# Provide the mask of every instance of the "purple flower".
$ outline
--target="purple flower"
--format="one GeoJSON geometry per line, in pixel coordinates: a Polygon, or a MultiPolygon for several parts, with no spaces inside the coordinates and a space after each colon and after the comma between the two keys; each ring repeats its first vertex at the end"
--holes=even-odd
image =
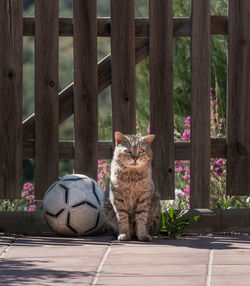
{"type": "Polygon", "coordinates": [[[221,168],[218,168],[216,171],[217,174],[220,175],[225,171],[221,168]]]}

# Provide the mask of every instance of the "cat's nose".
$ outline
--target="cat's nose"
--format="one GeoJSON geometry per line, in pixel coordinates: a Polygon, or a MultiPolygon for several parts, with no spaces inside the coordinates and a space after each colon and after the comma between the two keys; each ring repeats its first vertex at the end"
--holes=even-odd
{"type": "Polygon", "coordinates": [[[132,159],[136,162],[138,158],[138,156],[132,156],[132,159]]]}

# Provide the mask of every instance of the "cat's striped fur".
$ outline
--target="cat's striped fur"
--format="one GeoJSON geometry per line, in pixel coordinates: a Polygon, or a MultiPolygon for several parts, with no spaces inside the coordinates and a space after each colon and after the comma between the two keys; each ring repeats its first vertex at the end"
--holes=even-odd
{"type": "Polygon", "coordinates": [[[152,236],[157,234],[160,220],[160,204],[159,193],[155,188],[152,178],[152,172],[151,167],[152,155],[151,144],[154,139],[155,135],[149,135],[144,137],[136,135],[124,135],[119,132],[115,132],[115,139],[116,145],[113,158],[111,165],[111,172],[109,188],[106,192],[106,196],[104,205],[104,209],[107,220],[118,236],[118,240],[129,240],[133,237],[137,237],[140,241],[148,241],[152,240],[152,236]]]}

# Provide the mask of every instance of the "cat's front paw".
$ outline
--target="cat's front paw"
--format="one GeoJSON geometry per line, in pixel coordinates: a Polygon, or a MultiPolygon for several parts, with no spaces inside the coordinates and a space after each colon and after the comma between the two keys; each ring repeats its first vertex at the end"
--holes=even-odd
{"type": "Polygon", "coordinates": [[[139,233],[141,234],[137,234],[137,236],[138,240],[148,242],[153,240],[152,236],[147,233],[139,233]]]}
{"type": "Polygon", "coordinates": [[[118,240],[121,241],[127,241],[131,239],[131,236],[130,235],[125,233],[122,233],[118,235],[118,240]]]}

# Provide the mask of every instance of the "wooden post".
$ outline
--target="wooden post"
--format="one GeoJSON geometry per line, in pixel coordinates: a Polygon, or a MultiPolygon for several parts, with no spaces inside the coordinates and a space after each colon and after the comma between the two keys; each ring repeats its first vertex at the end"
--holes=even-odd
{"type": "Polygon", "coordinates": [[[227,193],[231,195],[250,195],[250,99],[249,95],[250,89],[250,11],[250,2],[246,0],[229,0],[228,25],[228,89],[227,112],[227,142],[228,146],[227,151],[227,180],[226,184],[227,188],[227,193]]]}
{"type": "Polygon", "coordinates": [[[191,191],[190,196],[191,208],[209,208],[210,190],[210,162],[211,150],[210,127],[210,0],[206,0],[200,1],[192,0],[192,21],[191,44],[191,163],[191,191]]]}
{"type": "Polygon", "coordinates": [[[59,111],[58,106],[58,38],[59,34],[58,13],[58,0],[35,0],[35,25],[36,29],[35,34],[35,140],[35,183],[36,199],[40,198],[41,199],[49,186],[58,178],[58,163],[59,157],[58,134],[59,111]]]}
{"type": "Polygon", "coordinates": [[[6,0],[4,1],[0,1],[0,24],[1,30],[0,53],[0,133],[1,140],[0,153],[0,199],[15,199],[20,197],[21,191],[22,163],[22,55],[23,22],[22,15],[22,0],[6,0]]]}
{"type": "Polygon", "coordinates": [[[175,171],[174,162],[175,158],[174,153],[174,122],[173,99],[173,21],[172,0],[151,0],[150,3],[150,84],[150,119],[151,133],[156,135],[155,141],[153,147],[154,158],[153,161],[153,177],[155,184],[161,195],[161,199],[174,199],[175,194],[174,190],[175,178],[175,171]]]}
{"type": "Polygon", "coordinates": [[[75,173],[82,173],[96,179],[97,177],[97,160],[98,128],[98,87],[97,52],[97,47],[96,0],[73,0],[74,36],[74,92],[75,132],[75,173]]]}
{"type": "Polygon", "coordinates": [[[126,134],[135,134],[136,130],[136,101],[135,78],[135,35],[134,12],[134,0],[111,0],[111,79],[112,107],[112,123],[113,131],[119,131],[126,134]]]}

